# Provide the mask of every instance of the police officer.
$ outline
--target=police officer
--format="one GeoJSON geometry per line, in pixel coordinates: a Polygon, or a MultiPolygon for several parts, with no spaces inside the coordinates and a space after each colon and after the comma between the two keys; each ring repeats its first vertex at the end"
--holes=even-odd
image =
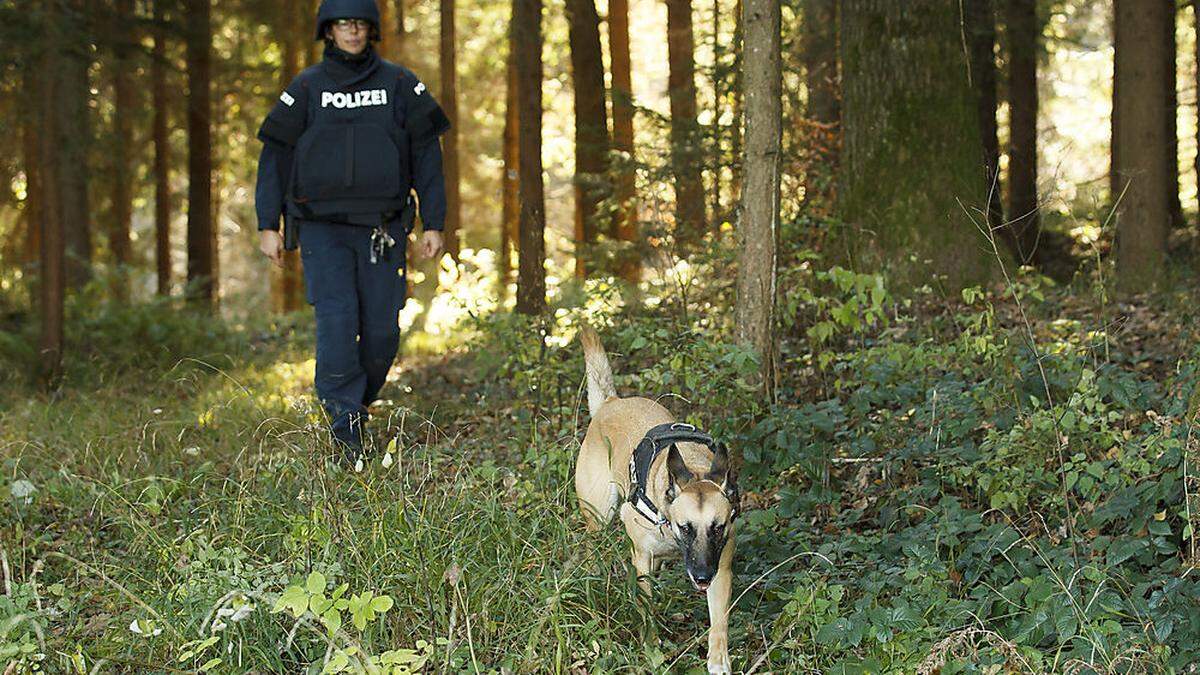
{"type": "Polygon", "coordinates": [[[287,87],[259,129],[258,138],[264,143],[258,169],[256,203],[261,251],[280,267],[285,240],[278,231],[282,214],[289,243],[298,231],[308,302],[314,307],[316,320],[316,391],[329,417],[332,432],[350,466],[361,456],[367,406],[375,400],[395,357],[399,342],[398,313],[406,301],[405,250],[413,214],[412,189],[416,191],[424,226],[419,251],[425,259],[440,255],[446,203],[439,136],[449,128],[449,121],[421,81],[408,69],[380,58],[372,46],[379,38],[379,12],[374,0],[323,0],[317,14],[316,39],[325,41],[324,61],[301,72],[287,87]]]}

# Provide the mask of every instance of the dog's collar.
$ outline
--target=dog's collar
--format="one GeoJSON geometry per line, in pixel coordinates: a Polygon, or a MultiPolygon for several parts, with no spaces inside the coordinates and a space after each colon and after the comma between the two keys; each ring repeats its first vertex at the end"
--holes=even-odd
{"type": "Polygon", "coordinates": [[[646,495],[646,487],[650,467],[659,453],[678,442],[689,442],[701,444],[715,450],[715,443],[712,437],[689,424],[677,422],[661,424],[650,429],[639,443],[631,457],[629,467],[630,488],[629,502],[638,513],[656,527],[666,525],[668,521],[646,495]]]}

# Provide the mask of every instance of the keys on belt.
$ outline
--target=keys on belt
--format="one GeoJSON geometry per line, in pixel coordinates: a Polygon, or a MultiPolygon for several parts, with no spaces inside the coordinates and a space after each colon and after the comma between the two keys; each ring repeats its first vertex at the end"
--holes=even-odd
{"type": "Polygon", "coordinates": [[[380,257],[386,256],[388,250],[396,244],[395,239],[387,232],[385,227],[381,225],[375,227],[372,233],[370,241],[370,256],[369,260],[371,264],[377,263],[380,257]]]}

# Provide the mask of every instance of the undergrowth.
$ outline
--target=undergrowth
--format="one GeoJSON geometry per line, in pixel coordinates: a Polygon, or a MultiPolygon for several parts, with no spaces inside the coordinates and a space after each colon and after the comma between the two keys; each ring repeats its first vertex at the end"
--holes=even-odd
{"type": "Polygon", "coordinates": [[[738,453],[746,509],[739,522],[731,645],[735,669],[745,672],[892,673],[1194,672],[1200,659],[1200,589],[1196,582],[1196,423],[1200,358],[1189,295],[1110,304],[1088,278],[1067,289],[1028,273],[1009,284],[944,296],[935,285],[898,295],[882,277],[823,264],[811,251],[784,251],[781,379],[777,400],[764,403],[753,386],[755,357],[732,340],[729,279],[717,275],[728,249],[692,267],[685,285],[665,269],[650,295],[631,303],[604,281],[565,291],[549,319],[492,312],[464,320],[453,352],[409,360],[397,369],[374,410],[374,455],[361,474],[335,468],[311,394],[311,322],[303,316],[221,323],[165,302],[74,311],[66,385],[51,395],[36,392],[11,366],[29,354],[30,335],[9,334],[0,350],[7,374],[0,400],[3,594],[0,598],[0,663],[53,672],[160,671],[247,672],[703,672],[706,608],[670,564],[656,578],[654,600],[638,596],[621,531],[584,534],[572,493],[573,460],[587,417],[575,331],[583,321],[600,327],[622,393],[647,395],[725,440],[738,453]]]}

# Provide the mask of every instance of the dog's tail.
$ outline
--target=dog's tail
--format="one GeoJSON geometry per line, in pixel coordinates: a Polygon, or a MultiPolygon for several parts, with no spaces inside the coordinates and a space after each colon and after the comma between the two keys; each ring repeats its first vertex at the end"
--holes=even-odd
{"type": "Polygon", "coordinates": [[[589,326],[584,326],[578,334],[583,347],[587,380],[588,404],[590,414],[594,417],[603,402],[617,395],[613,381],[613,375],[609,361],[596,331],[589,326]]]}

